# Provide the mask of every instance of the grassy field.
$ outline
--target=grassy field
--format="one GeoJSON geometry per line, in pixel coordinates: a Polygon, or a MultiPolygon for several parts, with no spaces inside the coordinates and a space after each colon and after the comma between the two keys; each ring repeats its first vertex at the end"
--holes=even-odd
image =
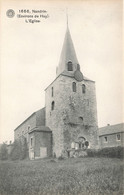
{"type": "Polygon", "coordinates": [[[123,164],[122,160],[117,159],[97,158],[79,158],[77,159],[73,159],[61,160],[55,161],[51,159],[38,160],[34,161],[15,161],[17,162],[6,161],[0,162],[0,195],[102,195],[100,194],[109,195],[123,195],[122,189],[123,179],[123,164]]]}

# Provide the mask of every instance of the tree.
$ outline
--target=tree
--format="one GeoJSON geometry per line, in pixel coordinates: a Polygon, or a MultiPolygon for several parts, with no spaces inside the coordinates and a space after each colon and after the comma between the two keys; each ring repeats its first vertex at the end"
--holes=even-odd
{"type": "Polygon", "coordinates": [[[5,143],[3,143],[0,148],[0,159],[3,160],[7,160],[8,158],[8,153],[7,144],[5,143]]]}
{"type": "Polygon", "coordinates": [[[26,158],[28,153],[28,151],[27,142],[25,137],[22,137],[21,140],[15,140],[13,144],[13,148],[10,154],[11,161],[12,160],[18,160],[18,159],[22,160],[26,158]]]}

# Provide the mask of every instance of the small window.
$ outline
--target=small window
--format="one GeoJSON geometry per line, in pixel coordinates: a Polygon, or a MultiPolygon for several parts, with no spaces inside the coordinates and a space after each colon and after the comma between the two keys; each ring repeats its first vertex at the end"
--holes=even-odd
{"type": "Polygon", "coordinates": [[[80,120],[83,121],[83,117],[79,117],[80,120]]]}
{"type": "Polygon", "coordinates": [[[28,132],[30,129],[30,125],[28,125],[28,132]]]}
{"type": "Polygon", "coordinates": [[[52,94],[51,94],[53,98],[54,93],[53,88],[53,87],[52,88],[52,94]]]}
{"type": "Polygon", "coordinates": [[[82,88],[82,93],[86,93],[86,87],[83,83],[82,88]]]}
{"type": "Polygon", "coordinates": [[[53,101],[51,104],[51,110],[54,110],[55,106],[55,102],[53,101]]]}
{"type": "Polygon", "coordinates": [[[72,86],[73,92],[76,92],[76,83],[74,82],[73,81],[72,86]]]}
{"type": "Polygon", "coordinates": [[[73,71],[73,66],[71,61],[69,61],[68,64],[68,71],[73,71]]]}
{"type": "Polygon", "coordinates": [[[33,146],[33,137],[31,137],[30,140],[30,145],[33,146]]]}
{"type": "Polygon", "coordinates": [[[106,136],[105,138],[104,136],[104,141],[107,142],[108,141],[106,136]]]}
{"type": "Polygon", "coordinates": [[[116,139],[117,137],[117,141],[120,141],[121,139],[121,135],[119,134],[118,133],[116,139]]]}
{"type": "Polygon", "coordinates": [[[78,120],[79,123],[82,123],[83,121],[83,117],[79,117],[78,120]]]}

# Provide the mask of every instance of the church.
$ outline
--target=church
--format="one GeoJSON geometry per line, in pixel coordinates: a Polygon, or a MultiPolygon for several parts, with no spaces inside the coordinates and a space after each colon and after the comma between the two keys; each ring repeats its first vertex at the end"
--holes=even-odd
{"type": "Polygon", "coordinates": [[[45,107],[35,112],[19,125],[14,131],[14,136],[15,140],[25,137],[27,141],[29,149],[29,159],[35,159],[54,156],[59,157],[63,155],[72,155],[76,154],[76,151],[82,151],[86,148],[91,148],[95,149],[98,148],[98,138],[99,140],[98,131],[97,112],[96,95],[95,86],[95,82],[91,80],[84,76],[80,69],[80,64],[78,61],[74,47],[69,28],[67,23],[67,27],[66,31],[62,50],[58,66],[56,69],[56,77],[52,83],[45,89],[45,107]]]}

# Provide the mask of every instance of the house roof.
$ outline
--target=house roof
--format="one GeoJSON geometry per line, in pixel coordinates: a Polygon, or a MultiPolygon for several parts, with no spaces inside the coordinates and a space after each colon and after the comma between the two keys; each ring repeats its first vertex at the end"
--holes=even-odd
{"type": "Polygon", "coordinates": [[[40,109],[33,113],[26,119],[18,126],[17,125],[16,129],[13,130],[15,131],[23,124],[30,118],[34,115],[38,114],[39,116],[39,111],[41,115],[42,113],[42,116],[45,112],[45,107],[41,109],[40,109]]]}
{"type": "Polygon", "coordinates": [[[99,136],[107,135],[112,134],[123,132],[124,132],[124,123],[120,123],[122,124],[110,125],[108,125],[104,127],[99,128],[99,136]]]}
{"type": "Polygon", "coordinates": [[[31,130],[29,133],[29,134],[35,132],[52,132],[50,128],[46,126],[40,126],[36,127],[32,129],[31,130]]]}

